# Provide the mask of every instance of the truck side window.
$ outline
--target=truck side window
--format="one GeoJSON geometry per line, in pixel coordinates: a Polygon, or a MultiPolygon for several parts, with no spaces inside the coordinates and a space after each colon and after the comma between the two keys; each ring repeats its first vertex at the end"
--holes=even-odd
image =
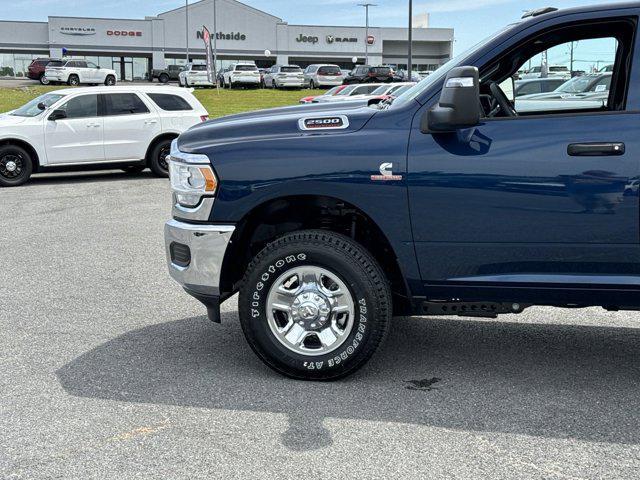
{"type": "Polygon", "coordinates": [[[524,73],[527,78],[557,78],[565,81],[553,91],[532,96],[522,95],[516,99],[515,108],[518,113],[552,112],[572,110],[606,110],[608,104],[612,72],[602,71],[609,65],[614,64],[618,47],[617,38],[607,37],[564,43],[549,49],[529,59],[526,63],[540,66],[535,73],[524,73]]]}
{"type": "Polygon", "coordinates": [[[612,19],[593,24],[581,24],[558,27],[526,40],[492,64],[481,69],[481,94],[493,100],[485,111],[487,118],[613,111],[624,110],[629,79],[635,24],[631,19],[612,19]],[[503,112],[495,85],[505,85],[510,76],[515,78],[516,99],[508,98],[515,113],[503,112]],[[553,81],[559,82],[555,88],[533,88],[534,79],[540,79],[548,84],[553,81]]]}

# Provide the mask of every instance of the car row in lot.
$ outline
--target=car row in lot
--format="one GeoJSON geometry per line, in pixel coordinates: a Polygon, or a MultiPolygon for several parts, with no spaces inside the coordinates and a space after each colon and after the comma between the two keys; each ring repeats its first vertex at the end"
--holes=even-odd
{"type": "Polygon", "coordinates": [[[134,172],[149,168],[158,176],[169,176],[167,159],[172,141],[189,128],[208,119],[207,111],[189,90],[165,86],[132,85],[128,86],[62,89],[47,93],[13,111],[0,115],[0,186],[18,186],[28,181],[32,173],[62,167],[121,168],[134,172]]]}
{"type": "Polygon", "coordinates": [[[350,101],[360,101],[367,102],[370,100],[389,100],[397,97],[416,84],[413,82],[408,82],[404,83],[373,83],[350,85],[346,85],[329,90],[326,94],[314,97],[306,97],[299,102],[303,104],[308,103],[328,103],[350,101]]]}
{"type": "Polygon", "coordinates": [[[66,84],[70,86],[77,86],[82,84],[97,85],[101,84],[111,86],[117,84],[117,76],[115,71],[111,69],[103,68],[89,61],[73,59],[71,60],[64,60],[48,58],[40,58],[32,61],[28,68],[27,78],[39,81],[42,85],[55,84],[66,84]]]}

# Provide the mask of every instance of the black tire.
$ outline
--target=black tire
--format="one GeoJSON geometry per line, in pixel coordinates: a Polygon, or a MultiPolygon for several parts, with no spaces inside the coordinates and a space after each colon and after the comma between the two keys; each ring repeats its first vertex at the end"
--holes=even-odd
{"type": "Polygon", "coordinates": [[[315,84],[315,83],[312,79],[310,82],[310,89],[315,89],[318,87],[315,84]]]}
{"type": "Polygon", "coordinates": [[[13,187],[22,185],[28,181],[33,171],[33,160],[28,152],[24,149],[15,145],[5,145],[0,147],[0,186],[5,187],[13,187]]]}
{"type": "Polygon", "coordinates": [[[165,84],[169,82],[169,76],[166,74],[161,74],[159,77],[159,82],[165,84]]]}
{"type": "Polygon", "coordinates": [[[41,74],[39,78],[39,81],[41,85],[48,85],[51,83],[44,74],[41,74]]]}
{"type": "Polygon", "coordinates": [[[168,164],[166,158],[169,154],[172,141],[171,139],[161,140],[153,149],[149,161],[149,167],[154,174],[159,177],[169,177],[168,164]]]}
{"type": "Polygon", "coordinates": [[[134,174],[138,174],[145,170],[147,168],[146,165],[133,165],[126,167],[122,168],[122,170],[126,173],[134,174]]]}
{"type": "Polygon", "coordinates": [[[382,270],[375,260],[366,250],[346,236],[322,230],[307,230],[285,235],[267,246],[255,257],[247,269],[239,294],[239,315],[242,328],[249,345],[262,361],[277,372],[292,378],[304,380],[335,380],[352,374],[366,363],[386,337],[392,313],[392,304],[390,288],[382,270]],[[267,298],[271,288],[281,275],[293,268],[306,266],[319,267],[338,277],[346,285],[352,300],[355,312],[351,329],[344,333],[345,339],[335,350],[319,355],[311,355],[295,352],[281,342],[272,331],[267,318],[267,298]]]}
{"type": "Polygon", "coordinates": [[[73,74],[68,77],[68,81],[67,82],[69,86],[77,86],[81,83],[80,82],[78,75],[73,74]]]}
{"type": "Polygon", "coordinates": [[[112,86],[116,85],[116,78],[112,75],[108,75],[105,80],[104,84],[107,86],[112,86]]]}

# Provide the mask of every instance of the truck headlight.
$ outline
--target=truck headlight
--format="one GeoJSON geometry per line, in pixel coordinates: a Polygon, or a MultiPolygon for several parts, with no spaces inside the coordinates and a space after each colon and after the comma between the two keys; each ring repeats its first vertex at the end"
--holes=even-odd
{"type": "Polygon", "coordinates": [[[169,161],[169,169],[171,186],[174,193],[179,204],[188,208],[196,207],[200,202],[203,196],[211,196],[215,195],[217,188],[217,179],[207,157],[203,155],[189,154],[177,151],[172,145],[172,150],[169,161]]]}

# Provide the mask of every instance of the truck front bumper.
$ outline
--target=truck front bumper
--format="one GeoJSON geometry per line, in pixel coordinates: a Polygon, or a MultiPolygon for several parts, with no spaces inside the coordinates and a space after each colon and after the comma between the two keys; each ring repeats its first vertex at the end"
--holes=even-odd
{"type": "Polygon", "coordinates": [[[206,305],[211,320],[219,322],[220,281],[223,261],[235,227],[231,225],[208,225],[187,223],[174,220],[169,220],[165,225],[164,233],[167,261],[170,274],[186,291],[206,305]]]}

